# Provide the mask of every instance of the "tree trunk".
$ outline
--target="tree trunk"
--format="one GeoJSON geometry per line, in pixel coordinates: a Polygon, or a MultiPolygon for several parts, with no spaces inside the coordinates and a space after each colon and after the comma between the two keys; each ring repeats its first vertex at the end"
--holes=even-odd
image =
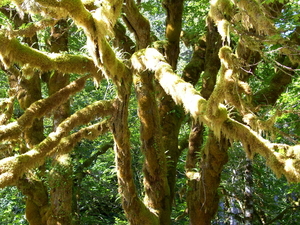
{"type": "MultiPolygon", "coordinates": [[[[68,153],[60,152],[53,157],[52,168],[50,172],[50,182],[49,180],[50,190],[51,216],[48,218],[47,225],[68,225],[72,223],[72,187],[73,183],[72,178],[72,167],[71,158],[68,153]]],[[[68,51],[68,23],[64,20],[60,20],[51,30],[50,42],[51,52],[57,53],[61,51],[68,51]]],[[[69,84],[69,75],[60,73],[56,71],[48,78],[48,87],[49,95],[54,94],[62,88],[69,84]]],[[[69,116],[70,112],[69,100],[67,102],[58,107],[53,113],[53,130],[55,131],[58,125],[69,116]]]]}
{"type": "MultiPolygon", "coordinates": [[[[188,174],[189,182],[188,180],[189,189],[187,201],[188,205],[190,220],[190,225],[209,225],[214,216],[217,211],[219,203],[219,198],[218,189],[220,182],[220,177],[223,167],[228,161],[227,150],[228,146],[228,142],[226,138],[217,139],[211,131],[203,151],[201,160],[200,165],[200,172],[196,174],[196,172],[188,174]]],[[[198,132],[201,134],[201,131],[198,132]]]]}
{"type": "Polygon", "coordinates": [[[254,184],[252,175],[253,173],[252,162],[251,160],[247,158],[246,160],[245,177],[245,208],[244,213],[245,221],[245,225],[252,225],[253,223],[253,211],[254,213],[253,206],[253,189],[254,184]]]}
{"type": "MultiPolygon", "coordinates": [[[[222,136],[219,141],[211,131],[203,152],[201,153],[200,149],[203,141],[204,127],[196,123],[191,129],[189,151],[186,167],[187,169],[189,192],[188,190],[187,200],[189,216],[191,225],[204,225],[211,224],[211,221],[217,211],[219,202],[218,189],[220,182],[220,175],[223,167],[227,162],[228,158],[227,153],[228,144],[226,139],[222,136]],[[197,173],[190,172],[196,169],[201,170],[197,173]],[[201,160],[197,159],[202,156],[201,160]]],[[[205,47],[205,52],[204,73],[202,77],[202,88],[201,93],[204,98],[208,99],[210,96],[215,86],[217,76],[220,66],[220,60],[218,55],[219,49],[221,46],[221,39],[211,18],[208,16],[207,25],[207,33],[205,47]]],[[[204,43],[200,42],[200,46],[204,47],[204,43]]],[[[200,55],[203,50],[200,49],[200,55]]],[[[188,79],[195,80],[194,78],[190,78],[188,79]]]]}
{"type": "MultiPolygon", "coordinates": [[[[47,211],[49,206],[48,203],[48,199],[47,188],[41,180],[39,176],[43,174],[43,170],[40,174],[28,173],[18,181],[17,186],[26,197],[26,208],[25,212],[26,218],[30,225],[42,225],[46,224],[47,211]]],[[[17,94],[17,98],[22,109],[25,110],[33,103],[41,99],[42,97],[40,79],[40,72],[29,70],[23,68],[19,71],[16,69],[12,69],[10,79],[9,77],[10,88],[14,90],[18,90],[17,94]]],[[[39,143],[44,139],[43,130],[43,119],[35,118],[31,127],[26,129],[23,134],[25,145],[31,148],[39,143]]],[[[13,13],[8,15],[13,18],[16,27],[18,27],[25,23],[31,22],[31,17],[27,14],[25,14],[22,19],[17,12],[13,11],[13,13]]],[[[24,38],[24,42],[33,47],[38,48],[38,44],[37,34],[30,38],[24,38]]],[[[21,149],[21,154],[25,151],[21,149]]]]}
{"type": "MultiPolygon", "coordinates": [[[[157,89],[159,93],[157,97],[158,101],[158,107],[161,124],[163,148],[167,159],[166,163],[167,167],[167,178],[169,190],[169,198],[168,202],[170,210],[165,217],[169,217],[167,225],[171,220],[171,210],[175,195],[176,171],[178,160],[181,154],[181,151],[178,147],[178,140],[179,132],[184,115],[183,107],[177,106],[171,97],[165,93],[158,83],[156,83],[157,89]]],[[[180,49],[179,47],[180,35],[182,27],[183,0],[164,0],[162,4],[166,11],[167,16],[166,19],[166,24],[165,35],[167,40],[167,44],[164,49],[167,60],[174,70],[176,69],[180,49]]]]}
{"type": "Polygon", "coordinates": [[[141,136],[142,150],[145,156],[144,169],[145,205],[155,211],[158,216],[161,225],[169,225],[171,212],[170,193],[167,177],[167,164],[164,147],[162,143],[162,135],[159,115],[155,95],[155,91],[153,79],[153,73],[149,72],[144,72],[134,78],[138,104],[138,113],[141,123],[141,136]]]}

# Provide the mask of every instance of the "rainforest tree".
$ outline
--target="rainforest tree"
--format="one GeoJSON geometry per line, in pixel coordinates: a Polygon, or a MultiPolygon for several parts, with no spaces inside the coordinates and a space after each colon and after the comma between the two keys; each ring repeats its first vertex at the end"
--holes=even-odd
{"type": "MultiPolygon", "coordinates": [[[[112,133],[119,190],[123,209],[130,224],[170,225],[174,199],[178,161],[187,147],[185,170],[188,186],[186,195],[187,209],[190,224],[210,224],[218,209],[220,179],[223,166],[228,162],[228,150],[236,143],[241,145],[249,159],[259,154],[277,177],[283,176],[290,182],[300,182],[300,147],[297,142],[297,136],[290,137],[273,124],[285,113],[297,114],[298,105],[288,110],[276,104],[285,93],[288,86],[299,81],[299,32],[299,2],[292,0],[215,0],[198,2],[179,0],[150,1],[118,0],[7,0],[1,2],[0,54],[2,75],[7,81],[8,90],[1,102],[0,138],[1,142],[0,187],[15,186],[26,196],[26,218],[31,225],[52,224],[71,224],[80,221],[76,207],[76,186],[83,176],[81,172],[73,173],[72,158],[76,158],[75,146],[84,139],[93,140],[107,133],[112,133]],[[138,104],[137,112],[140,124],[140,152],[143,156],[143,192],[139,192],[134,178],[129,125],[131,104],[138,104]],[[71,104],[73,96],[81,93],[87,82],[92,79],[97,87],[112,84],[117,94],[109,99],[96,99],[80,109],[71,104]],[[180,129],[190,123],[190,137],[180,135],[180,129]],[[191,56],[182,61],[180,55],[182,49],[192,50],[191,56]],[[153,23],[153,17],[165,14],[165,23],[153,23]],[[45,125],[50,116],[52,123],[51,132],[45,125]],[[275,140],[279,135],[283,136],[280,142],[275,140]],[[74,41],[79,35],[81,42],[74,41]]],[[[106,145],[94,156],[90,156],[90,161],[112,146],[109,139],[106,145]]]]}

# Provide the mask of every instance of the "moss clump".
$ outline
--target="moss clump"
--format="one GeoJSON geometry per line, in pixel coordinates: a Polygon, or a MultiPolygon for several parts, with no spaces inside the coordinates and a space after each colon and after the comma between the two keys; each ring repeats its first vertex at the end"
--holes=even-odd
{"type": "Polygon", "coordinates": [[[210,8],[209,15],[214,21],[217,26],[219,34],[221,35],[223,42],[224,43],[227,39],[227,43],[229,46],[230,42],[230,24],[229,19],[232,17],[233,13],[233,5],[231,1],[229,0],[212,0],[210,8]]]}
{"type": "Polygon", "coordinates": [[[256,30],[258,34],[267,35],[275,35],[277,32],[275,27],[273,23],[267,16],[267,12],[263,5],[254,0],[241,0],[237,2],[237,5],[240,9],[241,18],[241,22],[246,29],[248,30],[253,28],[256,30]]]}

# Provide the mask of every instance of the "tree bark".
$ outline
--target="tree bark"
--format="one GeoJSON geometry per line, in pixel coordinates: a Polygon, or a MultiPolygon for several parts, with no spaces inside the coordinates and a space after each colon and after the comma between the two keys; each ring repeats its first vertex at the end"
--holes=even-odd
{"type": "Polygon", "coordinates": [[[252,173],[253,175],[253,171],[252,162],[250,159],[246,159],[245,178],[245,208],[244,213],[245,221],[245,225],[252,225],[253,223],[253,216],[254,212],[253,203],[254,183],[252,173]]]}
{"type": "MultiPolygon", "coordinates": [[[[187,199],[190,219],[190,225],[209,225],[214,216],[217,211],[219,202],[219,198],[218,189],[220,182],[220,176],[224,165],[227,163],[228,159],[227,153],[228,143],[227,139],[222,137],[219,141],[211,131],[207,141],[202,153],[201,162],[197,162],[200,164],[199,172],[194,172],[188,171],[187,175],[189,180],[188,184],[189,186],[189,190],[187,199]]],[[[190,144],[190,148],[199,147],[199,141],[194,141],[193,139],[202,133],[200,127],[193,129],[198,132],[191,135],[191,143],[195,143],[195,145],[190,144]]],[[[193,155],[197,155],[192,148],[190,150],[193,155]]]]}
{"type": "Polygon", "coordinates": [[[162,141],[162,137],[161,126],[158,109],[155,96],[155,91],[153,78],[154,78],[153,73],[147,71],[147,72],[142,73],[135,77],[135,87],[137,95],[138,105],[138,113],[141,123],[141,137],[142,149],[145,156],[144,166],[143,171],[144,169],[145,205],[155,211],[158,216],[161,225],[166,225],[170,224],[171,207],[170,198],[170,191],[167,178],[167,164],[164,147],[162,141]]]}
{"type": "MultiPolygon", "coordinates": [[[[73,187],[72,174],[72,160],[68,153],[58,153],[53,157],[52,168],[50,172],[50,181],[49,179],[50,190],[51,216],[48,218],[47,225],[67,225],[72,224],[72,191],[73,187]]],[[[51,30],[50,43],[50,51],[56,53],[63,51],[68,51],[68,23],[64,20],[59,20],[51,30]]],[[[69,75],[54,71],[52,75],[49,77],[48,84],[48,91],[50,96],[69,84],[69,75]]],[[[61,122],[67,118],[70,113],[70,109],[69,100],[58,107],[53,113],[53,130],[55,131],[61,122]]]]}
{"type": "MultiPolygon", "coordinates": [[[[184,118],[184,112],[181,106],[175,104],[174,100],[168,95],[165,92],[160,86],[158,82],[156,82],[157,90],[159,94],[157,95],[159,115],[161,123],[162,135],[162,140],[163,146],[167,160],[167,177],[169,189],[170,190],[168,204],[169,202],[169,208],[172,208],[173,200],[174,202],[176,177],[177,171],[176,171],[178,160],[181,154],[181,150],[178,147],[178,140],[179,132],[183,118],[184,118]]],[[[167,44],[164,48],[165,56],[168,62],[172,67],[174,69],[176,69],[180,50],[179,46],[180,36],[182,25],[183,0],[164,0],[162,4],[166,11],[166,26],[165,33],[167,44]]],[[[169,216],[171,219],[171,210],[169,210],[169,216]]]]}

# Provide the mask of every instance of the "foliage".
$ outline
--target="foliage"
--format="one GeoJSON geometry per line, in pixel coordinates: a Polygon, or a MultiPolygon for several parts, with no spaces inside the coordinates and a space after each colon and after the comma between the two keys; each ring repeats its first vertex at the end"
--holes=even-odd
{"type": "MultiPolygon", "coordinates": [[[[269,168],[265,166],[265,161],[258,154],[253,161],[253,174],[252,172],[254,183],[253,199],[254,211],[254,224],[259,224],[263,223],[270,224],[276,223],[293,224],[299,220],[299,212],[300,208],[298,206],[299,194],[297,190],[299,189],[299,184],[287,183],[285,178],[278,179],[272,174],[269,168]]],[[[222,192],[222,198],[217,216],[215,222],[220,222],[227,218],[225,215],[228,215],[227,221],[230,216],[234,216],[235,219],[243,223],[243,217],[245,197],[244,192],[246,187],[245,180],[245,173],[246,157],[240,146],[234,145],[229,153],[233,155],[227,165],[226,165],[222,174],[223,182],[220,187],[220,191],[222,192]],[[236,212],[236,214],[231,214],[232,212],[236,212]]]]}
{"type": "Polygon", "coordinates": [[[25,206],[24,196],[14,187],[6,187],[5,189],[1,189],[0,192],[1,202],[0,207],[1,205],[1,212],[0,217],[1,223],[9,225],[15,225],[20,224],[24,225],[29,224],[24,216],[25,206]]]}

